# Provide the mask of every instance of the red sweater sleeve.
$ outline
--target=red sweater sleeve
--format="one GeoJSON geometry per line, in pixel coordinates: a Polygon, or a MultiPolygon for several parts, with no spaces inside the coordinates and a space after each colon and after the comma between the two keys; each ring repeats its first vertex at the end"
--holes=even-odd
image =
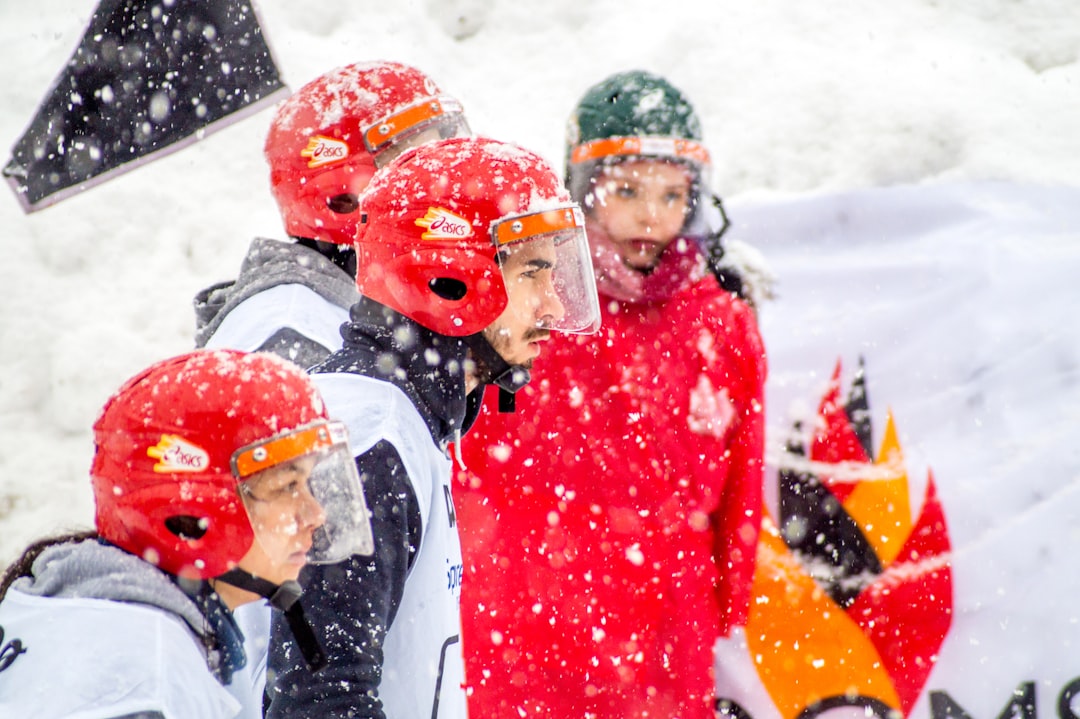
{"type": "Polygon", "coordinates": [[[740,301],[735,301],[732,320],[727,327],[728,346],[733,348],[733,365],[738,368],[728,380],[739,388],[736,406],[739,415],[736,430],[727,448],[729,452],[728,476],[720,502],[712,517],[715,539],[714,552],[720,578],[717,589],[718,602],[721,609],[720,626],[722,634],[727,635],[733,626],[745,625],[749,610],[763,500],[765,425],[764,390],[767,368],[764,346],[752,311],[740,301]]]}

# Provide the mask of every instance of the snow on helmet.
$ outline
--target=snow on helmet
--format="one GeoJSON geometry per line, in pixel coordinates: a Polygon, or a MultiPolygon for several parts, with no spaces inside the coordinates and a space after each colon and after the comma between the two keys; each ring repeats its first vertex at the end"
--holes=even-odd
{"type": "Polygon", "coordinates": [[[352,243],[358,218],[356,199],[378,167],[409,146],[421,141],[470,134],[460,103],[443,94],[432,79],[413,67],[393,62],[357,63],[336,69],[307,84],[279,106],[266,137],[264,152],[270,167],[271,188],[280,210],[288,235],[348,245],[352,243]]]}
{"type": "MultiPolygon", "coordinates": [[[[337,453],[343,445],[354,476],[339,480],[336,488],[360,488],[352,458],[337,423],[328,422],[322,399],[311,380],[300,368],[270,353],[245,353],[233,350],[200,350],[156,363],[124,384],[107,402],[95,424],[95,455],[91,471],[98,532],[103,538],[170,573],[198,579],[218,577],[234,567],[252,547],[254,533],[238,486],[257,472],[313,452],[337,453]]],[[[354,496],[349,511],[360,511],[368,542],[371,535],[365,508],[357,510],[354,496]]],[[[326,506],[309,479],[313,494],[326,506]]]]}
{"type": "Polygon", "coordinates": [[[357,235],[358,291],[438,333],[451,336],[467,336],[481,331],[497,319],[508,304],[507,286],[501,268],[515,252],[546,252],[553,272],[552,285],[565,314],[558,318],[538,318],[538,326],[558,331],[591,332],[599,325],[599,311],[590,257],[584,231],[584,217],[578,205],[572,202],[552,167],[540,156],[516,145],[483,138],[459,138],[430,143],[408,151],[378,173],[361,198],[363,216],[357,235]]]}
{"type": "Polygon", "coordinates": [[[664,158],[689,164],[701,176],[710,163],[709,153],[702,143],[701,123],[693,107],[686,96],[662,77],[644,71],[634,70],[614,74],[588,89],[577,105],[568,123],[566,149],[567,185],[575,201],[584,202],[596,165],[634,157],[664,158]]]}

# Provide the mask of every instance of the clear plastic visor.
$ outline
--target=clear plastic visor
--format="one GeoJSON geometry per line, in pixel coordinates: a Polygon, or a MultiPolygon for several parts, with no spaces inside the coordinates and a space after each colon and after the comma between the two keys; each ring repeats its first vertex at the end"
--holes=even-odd
{"type": "Polygon", "coordinates": [[[584,217],[578,205],[574,204],[548,210],[507,218],[495,223],[492,232],[509,302],[532,313],[536,327],[559,332],[590,334],[596,332],[600,325],[599,303],[584,223],[584,217]]]}
{"type": "Polygon", "coordinates": [[[364,131],[365,145],[373,157],[377,168],[382,168],[408,149],[431,141],[472,135],[462,108],[456,100],[446,97],[426,99],[404,108],[368,126],[364,131]]]}
{"type": "Polygon", "coordinates": [[[374,548],[369,516],[360,479],[347,440],[347,433],[343,423],[321,421],[240,449],[232,457],[232,471],[240,481],[240,491],[257,539],[268,553],[294,555],[302,552],[310,563],[334,563],[356,554],[371,555],[374,548]]]}

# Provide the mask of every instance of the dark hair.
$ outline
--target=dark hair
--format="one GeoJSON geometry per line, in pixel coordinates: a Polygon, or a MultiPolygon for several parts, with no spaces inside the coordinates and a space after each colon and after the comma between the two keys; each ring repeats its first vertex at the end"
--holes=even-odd
{"type": "Polygon", "coordinates": [[[0,578],[0,602],[4,599],[7,591],[13,582],[18,578],[31,575],[32,564],[43,551],[52,546],[72,542],[77,542],[100,537],[96,530],[82,530],[40,539],[30,544],[23,552],[21,556],[5,569],[0,578]]]}
{"type": "Polygon", "coordinates": [[[354,247],[336,244],[331,242],[314,240],[305,238],[295,238],[298,245],[306,247],[320,253],[345,272],[351,277],[355,279],[357,272],[357,259],[354,247]]]}

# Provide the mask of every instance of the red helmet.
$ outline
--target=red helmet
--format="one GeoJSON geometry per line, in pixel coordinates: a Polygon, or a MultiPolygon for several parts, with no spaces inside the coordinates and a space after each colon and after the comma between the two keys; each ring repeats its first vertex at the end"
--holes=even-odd
{"type": "Polygon", "coordinates": [[[566,314],[544,327],[562,331],[594,331],[599,312],[580,207],[571,201],[557,174],[543,158],[516,145],[483,138],[455,138],[424,144],[400,156],[377,175],[361,198],[362,219],[357,235],[357,286],[361,293],[441,334],[462,337],[480,332],[498,318],[508,304],[508,293],[500,266],[509,251],[538,239],[547,239],[558,255],[553,283],[566,314]]]}
{"type": "Polygon", "coordinates": [[[299,367],[268,353],[244,353],[232,350],[201,350],[157,363],[127,382],[107,403],[94,426],[96,451],[91,472],[96,505],[96,526],[101,537],[173,574],[196,578],[217,577],[232,568],[249,550],[255,536],[237,485],[251,474],[321,447],[313,432],[328,425],[322,399],[308,376],[299,367]]]}
{"type": "Polygon", "coordinates": [[[403,149],[419,141],[470,134],[459,102],[441,93],[437,85],[420,70],[394,62],[375,62],[349,65],[329,72],[306,85],[279,106],[267,135],[264,151],[271,170],[271,188],[289,235],[349,245],[353,242],[358,216],[356,199],[375,171],[403,149]]]}

